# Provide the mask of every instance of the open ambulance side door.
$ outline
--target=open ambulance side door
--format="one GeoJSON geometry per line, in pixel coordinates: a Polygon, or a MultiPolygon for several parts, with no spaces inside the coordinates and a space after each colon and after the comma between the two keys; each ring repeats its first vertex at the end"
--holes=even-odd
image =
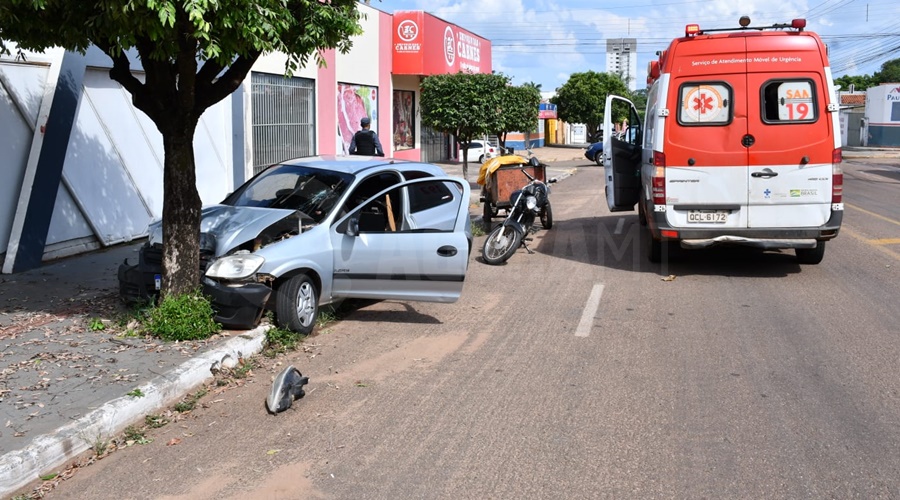
{"type": "Polygon", "coordinates": [[[643,132],[640,118],[632,102],[622,97],[608,94],[605,105],[603,131],[603,157],[606,199],[610,211],[631,211],[639,200],[641,183],[642,140],[643,132]],[[615,120],[619,127],[613,124],[615,120]]]}

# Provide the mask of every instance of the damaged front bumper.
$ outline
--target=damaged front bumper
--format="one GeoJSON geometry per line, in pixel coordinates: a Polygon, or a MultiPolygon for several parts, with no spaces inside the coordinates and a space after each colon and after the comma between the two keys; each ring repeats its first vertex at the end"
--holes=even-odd
{"type": "MultiPolygon", "coordinates": [[[[211,299],[211,303],[216,314],[215,321],[228,328],[247,329],[255,327],[261,319],[272,291],[270,287],[261,283],[245,283],[225,285],[201,275],[202,293],[211,299]]],[[[128,260],[119,266],[118,275],[120,296],[123,301],[130,304],[155,301],[160,292],[162,268],[162,253],[160,248],[148,244],[141,248],[137,264],[129,264],[128,260]]],[[[208,259],[202,259],[201,270],[208,267],[208,259]]]]}

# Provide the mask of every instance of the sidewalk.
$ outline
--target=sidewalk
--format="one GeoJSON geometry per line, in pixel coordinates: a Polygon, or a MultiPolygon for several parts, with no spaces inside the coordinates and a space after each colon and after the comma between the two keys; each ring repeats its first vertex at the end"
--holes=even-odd
{"type": "Polygon", "coordinates": [[[120,434],[125,426],[142,422],[144,416],[176,402],[185,394],[211,376],[211,367],[225,359],[236,359],[259,351],[264,337],[263,329],[246,332],[224,332],[207,341],[170,343],[151,338],[123,336],[128,326],[111,322],[126,317],[126,309],[119,300],[116,270],[126,257],[136,259],[140,241],[60,260],[28,272],[0,276],[0,456],[0,495],[7,495],[80,454],[99,440],[107,440],[120,434]],[[142,397],[127,396],[136,389],[141,389],[142,397]]]}

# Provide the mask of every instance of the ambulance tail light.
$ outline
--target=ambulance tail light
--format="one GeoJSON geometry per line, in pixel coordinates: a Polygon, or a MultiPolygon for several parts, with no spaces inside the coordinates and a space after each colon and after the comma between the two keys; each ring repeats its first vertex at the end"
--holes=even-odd
{"type": "Polygon", "coordinates": [[[841,166],[842,158],[842,150],[838,148],[833,151],[832,168],[832,203],[842,203],[843,183],[843,175],[841,166]]]}
{"type": "Polygon", "coordinates": [[[666,163],[665,158],[665,154],[661,152],[655,151],[653,153],[653,163],[654,169],[651,178],[651,188],[652,200],[654,205],[666,205],[665,171],[665,167],[666,163]]]}
{"type": "Polygon", "coordinates": [[[699,24],[689,24],[685,26],[685,36],[690,37],[695,35],[699,33],[700,29],[699,24]]]}

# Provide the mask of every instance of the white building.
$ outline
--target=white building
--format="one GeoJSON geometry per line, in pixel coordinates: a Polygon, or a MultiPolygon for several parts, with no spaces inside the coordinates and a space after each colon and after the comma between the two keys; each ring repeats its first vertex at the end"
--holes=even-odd
{"type": "Polygon", "coordinates": [[[637,90],[637,42],[636,38],[616,38],[607,40],[606,72],[619,75],[631,91],[637,90]]]}

